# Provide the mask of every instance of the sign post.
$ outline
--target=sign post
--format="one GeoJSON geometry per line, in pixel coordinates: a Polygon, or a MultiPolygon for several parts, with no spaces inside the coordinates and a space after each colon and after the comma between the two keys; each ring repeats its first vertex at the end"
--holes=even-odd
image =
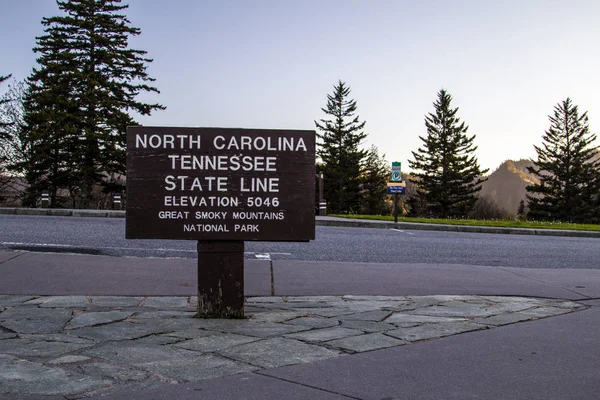
{"type": "Polygon", "coordinates": [[[127,184],[126,239],[171,239],[196,240],[198,252],[198,317],[243,318],[243,269],[244,241],[308,241],[315,238],[314,198],[315,172],[315,131],[207,128],[143,127],[129,127],[127,131],[127,184]]]}
{"type": "Polygon", "coordinates": [[[393,207],[394,223],[398,223],[398,194],[405,194],[406,183],[402,181],[401,168],[401,162],[392,162],[392,170],[390,182],[388,182],[387,188],[388,194],[393,194],[393,207]]]}

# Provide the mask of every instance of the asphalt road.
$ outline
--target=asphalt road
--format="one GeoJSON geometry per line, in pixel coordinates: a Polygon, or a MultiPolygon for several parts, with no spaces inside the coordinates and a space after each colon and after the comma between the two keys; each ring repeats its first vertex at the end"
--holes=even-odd
{"type": "MultiPolygon", "coordinates": [[[[583,268],[600,269],[600,239],[447,232],[433,231],[329,227],[317,226],[316,241],[305,243],[271,242],[245,242],[246,257],[251,258],[376,263],[413,263],[503,266],[523,268],[583,268]]],[[[0,249],[63,252],[117,256],[152,257],[173,257],[196,258],[195,241],[136,240],[124,240],[124,219],[114,218],[92,218],[0,215],[0,249]]]]}
{"type": "MultiPolygon", "coordinates": [[[[600,239],[578,238],[428,231],[333,227],[317,226],[316,240],[308,243],[264,242],[246,242],[246,257],[251,258],[379,263],[421,263],[502,266],[522,268],[587,268],[600,269],[600,239]]],[[[0,215],[0,249],[12,249],[141,257],[196,257],[195,241],[155,240],[128,240],[124,238],[125,220],[118,218],[92,218],[0,215]]]]}

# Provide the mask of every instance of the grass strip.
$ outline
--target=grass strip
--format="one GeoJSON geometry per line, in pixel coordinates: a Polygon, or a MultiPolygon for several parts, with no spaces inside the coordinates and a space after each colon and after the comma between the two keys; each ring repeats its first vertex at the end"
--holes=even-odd
{"type": "MultiPolygon", "coordinates": [[[[419,223],[457,225],[495,227],[518,228],[541,229],[571,230],[592,231],[600,231],[600,225],[596,224],[579,224],[559,222],[526,221],[512,220],[484,220],[462,219],[446,219],[398,217],[398,222],[419,223]]],[[[394,216],[370,215],[346,214],[331,214],[328,216],[351,219],[389,221],[394,222],[394,216]]]]}

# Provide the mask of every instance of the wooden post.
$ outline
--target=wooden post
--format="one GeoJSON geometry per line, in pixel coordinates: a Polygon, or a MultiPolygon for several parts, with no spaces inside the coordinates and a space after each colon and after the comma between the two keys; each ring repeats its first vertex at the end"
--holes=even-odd
{"type": "Polygon", "coordinates": [[[212,241],[198,241],[198,303],[197,318],[244,318],[244,241],[222,241],[214,240],[212,241]]]}

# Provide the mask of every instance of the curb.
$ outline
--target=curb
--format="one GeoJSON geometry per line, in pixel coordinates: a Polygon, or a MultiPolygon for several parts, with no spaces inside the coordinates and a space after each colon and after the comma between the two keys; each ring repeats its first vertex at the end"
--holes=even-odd
{"type": "MultiPolygon", "coordinates": [[[[385,221],[370,221],[330,217],[326,217],[316,216],[316,225],[321,226],[351,227],[370,228],[438,231],[457,232],[502,234],[525,235],[552,236],[592,238],[600,238],[600,232],[545,229],[511,228],[458,225],[450,225],[402,222],[397,223],[385,221]]],[[[89,217],[112,218],[125,218],[125,211],[111,210],[95,210],[61,209],[17,208],[0,208],[0,215],[56,216],[89,217]]]]}

